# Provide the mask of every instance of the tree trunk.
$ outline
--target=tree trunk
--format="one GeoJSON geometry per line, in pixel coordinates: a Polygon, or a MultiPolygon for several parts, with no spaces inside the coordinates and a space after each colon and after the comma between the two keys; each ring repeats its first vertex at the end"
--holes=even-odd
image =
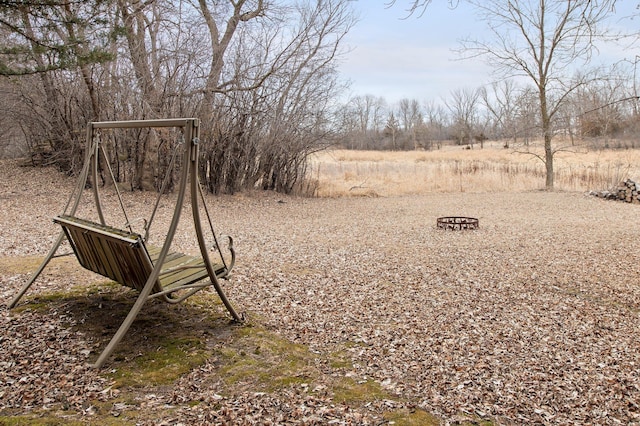
{"type": "MultiPolygon", "coordinates": [[[[155,119],[160,117],[162,108],[161,92],[157,85],[153,65],[157,62],[153,55],[147,48],[145,37],[145,31],[151,31],[155,30],[146,24],[143,9],[136,6],[128,0],[120,0],[119,5],[124,26],[126,30],[126,38],[132,62],[137,83],[141,91],[142,101],[141,118],[148,119],[155,119]]],[[[135,152],[136,176],[133,189],[155,190],[155,174],[156,166],[154,162],[158,154],[158,136],[152,131],[145,136],[140,136],[146,139],[139,141],[135,152]]],[[[155,38],[155,33],[150,35],[155,38]]]]}
{"type": "Polygon", "coordinates": [[[551,192],[554,188],[554,173],[553,156],[553,152],[551,144],[551,134],[545,131],[544,141],[545,149],[545,164],[546,172],[545,189],[551,192]]]}

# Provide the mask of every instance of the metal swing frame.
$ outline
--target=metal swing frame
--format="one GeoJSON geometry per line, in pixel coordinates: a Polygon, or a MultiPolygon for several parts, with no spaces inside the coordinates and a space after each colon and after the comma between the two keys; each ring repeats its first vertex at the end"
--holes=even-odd
{"type": "MultiPolygon", "coordinates": [[[[239,322],[243,321],[225,295],[219,280],[228,277],[235,262],[233,240],[229,236],[230,263],[226,261],[219,247],[215,233],[211,227],[221,259],[220,263],[213,263],[209,256],[204,236],[198,198],[203,196],[198,180],[199,134],[199,120],[195,118],[94,122],[88,124],[86,138],[86,152],[84,164],[77,186],[71,195],[62,215],[53,219],[63,228],[53,246],[39,267],[10,303],[9,308],[14,307],[54,257],[64,239],[68,240],[80,264],[86,268],[122,284],[137,289],[140,293],[129,313],[93,366],[100,369],[127,332],[145,303],[152,298],[160,298],[169,303],[178,303],[206,287],[213,286],[232,318],[239,322]],[[162,248],[147,246],[143,237],[130,229],[124,230],[108,226],[105,221],[97,183],[100,143],[95,133],[98,129],[160,128],[161,127],[180,128],[185,140],[181,173],[173,217],[162,248]],[[188,187],[190,194],[192,217],[201,257],[188,256],[181,253],[171,253],[170,248],[178,226],[188,187]],[[99,222],[74,217],[91,171],[92,190],[99,222]]],[[[211,226],[211,220],[203,198],[202,203],[211,226]]],[[[127,221],[126,213],[116,185],[116,190],[127,221]]]]}

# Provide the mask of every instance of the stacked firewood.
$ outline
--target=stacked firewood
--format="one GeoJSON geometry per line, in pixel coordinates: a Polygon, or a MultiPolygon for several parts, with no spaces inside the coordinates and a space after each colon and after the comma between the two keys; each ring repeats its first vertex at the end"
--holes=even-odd
{"type": "Polygon", "coordinates": [[[639,195],[640,191],[640,184],[628,179],[619,184],[617,190],[617,196],[618,200],[620,200],[632,203],[640,203],[640,199],[639,195]]]}
{"type": "Polygon", "coordinates": [[[640,184],[628,178],[627,180],[620,182],[614,190],[610,191],[606,190],[602,191],[591,191],[591,195],[607,199],[624,201],[630,203],[640,204],[640,184]]]}

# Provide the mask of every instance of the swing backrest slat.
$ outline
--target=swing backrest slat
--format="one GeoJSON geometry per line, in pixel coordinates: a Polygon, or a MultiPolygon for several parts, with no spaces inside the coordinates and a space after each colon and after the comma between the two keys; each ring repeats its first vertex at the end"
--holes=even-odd
{"type": "MultiPolygon", "coordinates": [[[[62,226],[81,266],[124,285],[141,291],[151,274],[160,254],[160,248],[145,245],[144,240],[139,234],[100,224],[90,221],[62,214],[53,220],[62,226]]],[[[151,293],[169,290],[178,290],[182,287],[209,277],[208,272],[202,258],[176,252],[168,253],[165,259],[157,282],[151,293]]],[[[220,262],[212,265],[217,277],[227,274],[226,266],[220,262]]]]}
{"type": "Polygon", "coordinates": [[[64,230],[80,264],[85,268],[115,281],[121,284],[141,291],[153,269],[153,264],[142,238],[139,234],[125,231],[67,215],[55,217],[54,222],[60,224],[64,230]]]}

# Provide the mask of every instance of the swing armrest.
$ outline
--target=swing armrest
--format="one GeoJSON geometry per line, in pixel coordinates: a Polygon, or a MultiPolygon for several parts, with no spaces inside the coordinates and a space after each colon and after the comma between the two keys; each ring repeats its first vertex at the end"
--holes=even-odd
{"type": "Polygon", "coordinates": [[[235,249],[233,243],[234,241],[232,237],[228,235],[224,236],[228,239],[227,251],[228,250],[231,257],[228,263],[226,259],[225,260],[221,249],[219,247],[218,250],[222,259],[221,259],[226,268],[226,272],[223,273],[217,276],[220,278],[225,278],[229,276],[235,264],[236,258],[236,254],[235,249]]]}

